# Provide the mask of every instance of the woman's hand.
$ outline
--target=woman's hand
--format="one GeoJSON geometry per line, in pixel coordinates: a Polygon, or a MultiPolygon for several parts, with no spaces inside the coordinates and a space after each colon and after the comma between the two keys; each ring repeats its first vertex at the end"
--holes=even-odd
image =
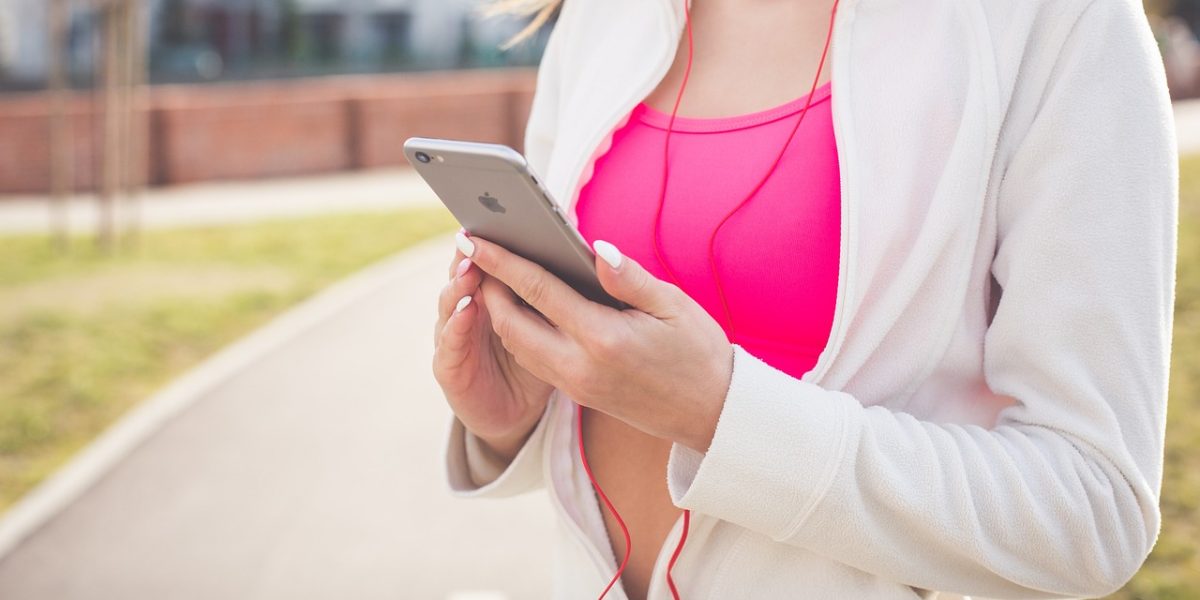
{"type": "Polygon", "coordinates": [[[492,278],[476,269],[458,249],[450,268],[450,282],[442,289],[439,299],[439,317],[435,328],[433,368],[434,375],[451,407],[466,428],[504,459],[512,460],[542,415],[553,387],[519,365],[504,347],[493,330],[487,304],[477,292],[481,281],[492,278]]]}
{"type": "Polygon", "coordinates": [[[630,257],[623,257],[612,244],[596,240],[598,278],[605,291],[634,308],[619,310],[588,300],[542,267],[482,238],[462,235],[459,244],[471,261],[489,275],[479,287],[490,312],[492,328],[519,365],[585,406],[605,412],[649,434],[706,452],[711,442],[732,374],[733,348],[719,325],[705,310],[678,287],[655,278],[630,257]]]}

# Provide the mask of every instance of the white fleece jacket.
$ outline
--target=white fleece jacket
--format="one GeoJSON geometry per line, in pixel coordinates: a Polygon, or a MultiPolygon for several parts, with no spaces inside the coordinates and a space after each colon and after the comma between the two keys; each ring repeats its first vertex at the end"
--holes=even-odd
{"type": "MultiPolygon", "coordinates": [[[[1173,117],[1161,60],[1139,0],[840,0],[831,50],[832,109],[843,193],[839,284],[831,336],[815,367],[797,380],[736,346],[733,376],[711,447],[705,455],[674,445],[664,478],[675,504],[693,510],[692,532],[673,572],[684,598],[1033,598],[1102,596],[1120,587],[1140,566],[1157,538],[1175,280],[1178,173],[1173,117]]],[[[573,220],[577,193],[629,110],[656,86],[671,64],[684,21],[680,0],[566,0],[542,62],[526,136],[526,155],[573,220]]],[[[500,497],[545,487],[560,523],[554,567],[556,598],[595,598],[617,567],[595,498],[576,458],[571,398],[556,390],[532,438],[508,466],[488,459],[456,418],[450,425],[446,458],[450,488],[461,497],[500,497]]],[[[660,551],[650,598],[669,599],[664,568],[681,530],[678,522],[660,551]]]]}

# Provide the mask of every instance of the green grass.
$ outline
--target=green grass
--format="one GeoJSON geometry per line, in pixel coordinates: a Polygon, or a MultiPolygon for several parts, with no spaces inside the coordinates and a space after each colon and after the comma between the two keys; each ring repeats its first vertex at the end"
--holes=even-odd
{"type": "Polygon", "coordinates": [[[1144,567],[1121,592],[1110,597],[1126,600],[1190,600],[1200,597],[1200,261],[1200,154],[1181,159],[1180,206],[1176,299],[1164,474],[1161,504],[1163,519],[1159,540],[1144,567]]]}
{"type": "Polygon", "coordinates": [[[144,234],[136,252],[124,251],[109,255],[97,251],[91,239],[75,238],[66,254],[54,252],[45,236],[0,237],[0,513],[138,401],[218,349],[343,276],[425,238],[456,228],[447,211],[431,208],[388,213],[314,217],[246,225],[151,232],[144,234]]]}

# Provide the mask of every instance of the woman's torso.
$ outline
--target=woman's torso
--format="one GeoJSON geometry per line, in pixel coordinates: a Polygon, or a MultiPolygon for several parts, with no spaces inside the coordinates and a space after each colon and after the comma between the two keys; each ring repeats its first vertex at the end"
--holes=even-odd
{"type": "MultiPolygon", "coordinates": [[[[734,15],[723,4],[692,11],[696,49],[685,95],[671,134],[671,170],[661,216],[660,247],[669,271],[656,259],[652,232],[662,179],[662,152],[669,113],[681,82],[687,55],[686,36],[669,74],[613,135],[611,148],[596,161],[593,176],[581,191],[576,208],[580,231],[587,240],[607,239],[662,280],[676,281],[724,327],[728,336],[781,370],[798,377],[811,368],[826,343],[837,286],[840,194],[836,148],[832,129],[828,61],[801,123],[774,172],[747,204],[730,217],[717,236],[714,251],[724,303],[709,266],[708,240],[727,213],[741,203],[769,170],[805,106],[826,33],[808,40],[789,39],[765,45],[767,53],[796,54],[782,61],[760,61],[748,70],[743,52],[763,52],[742,45],[748,27],[773,36],[816,14],[811,9],[780,14],[734,15]],[[737,81],[737,94],[723,93],[725,80],[737,81]]],[[[584,411],[584,445],[595,476],[624,519],[635,542],[622,583],[630,598],[643,598],[663,542],[680,514],[668,496],[664,478],[671,441],[652,437],[600,412],[584,411]]],[[[601,511],[617,563],[624,555],[624,537],[613,515],[601,511]]]]}
{"type": "MultiPolygon", "coordinates": [[[[827,347],[802,382],[775,376],[747,358],[743,363],[764,386],[755,395],[821,399],[814,410],[773,407],[756,415],[821,415],[821,419],[791,423],[797,439],[820,438],[802,447],[737,435],[753,451],[740,457],[719,446],[701,464],[697,455],[672,445],[671,490],[697,510],[674,573],[682,598],[848,598],[944,600],[961,596],[931,589],[994,589],[1012,597],[1036,592],[1020,586],[1014,562],[1042,559],[1048,575],[1067,579],[1082,571],[1073,546],[1093,548],[1099,536],[1090,528],[1059,528],[1062,545],[1037,544],[1038,536],[1012,536],[1014,522],[1038,532],[1038,513],[1012,504],[984,529],[967,528],[970,507],[988,490],[989,454],[962,453],[955,472],[982,486],[911,483],[934,473],[913,449],[866,435],[904,428],[914,437],[944,429],[943,441],[977,435],[1008,413],[1029,416],[1031,407],[1005,392],[1039,390],[1018,381],[1020,360],[1039,378],[1080,371],[1012,349],[1046,344],[1045,334],[1063,334],[1062,322],[1027,328],[1022,318],[1046,316],[1035,295],[1079,275],[1030,251],[1040,241],[1062,248],[1053,227],[1067,228],[1086,211],[1093,231],[1119,238],[1125,225],[1168,226],[1173,195],[1166,172],[1124,173],[1108,181],[1134,184],[1146,200],[1138,219],[1126,219],[1127,186],[1099,187],[1072,175],[1072,163],[1038,159],[1047,138],[1028,139],[1031,124],[1058,137],[1096,133],[1095,119],[1071,119],[1048,129],[1046,107],[1058,119],[1092,96],[1091,108],[1138,131],[1136,136],[1103,138],[1098,152],[1119,151],[1159,165],[1173,164],[1169,101],[1141,14],[1128,3],[840,0],[829,62],[842,189],[841,263],[837,305],[827,347]],[[1069,64],[1101,73],[1078,44],[1106,38],[1105,70],[1137,79],[1136,94],[1077,76],[1047,88],[1052,65],[1069,64]],[[1077,210],[1046,211],[1051,230],[1025,227],[1020,242],[1009,235],[1020,205],[1036,197],[1064,202],[1059,184],[1076,191],[1077,210]],[[1056,276],[1022,279],[1029,293],[1002,292],[1001,281],[1029,263],[1056,276]],[[1020,185],[1003,175],[1022,154],[1027,168],[1042,175],[1020,185]],[[1103,101],[1120,91],[1121,104],[1103,101]],[[971,530],[968,538],[944,534],[971,530]]],[[[580,184],[621,118],[651,91],[673,62],[684,23],[676,1],[566,1],[547,49],[524,139],[524,153],[571,221],[580,184]]],[[[1141,439],[1120,453],[1128,481],[1147,491],[1161,462],[1161,423],[1138,402],[1101,403],[1104,398],[1158,398],[1165,385],[1163,332],[1168,332],[1170,273],[1165,264],[1168,239],[1150,228],[1137,231],[1148,242],[1121,248],[1125,261],[1106,249],[1102,262],[1131,282],[1108,300],[1142,288],[1145,308],[1129,310],[1157,351],[1105,354],[1104,373],[1114,365],[1138,370],[1096,380],[1103,388],[1077,386],[1088,415],[1111,415],[1088,430],[1092,448],[1141,439]],[[1129,466],[1134,459],[1147,466],[1148,478],[1129,466]]],[[[557,518],[553,571],[555,598],[595,597],[612,571],[604,524],[574,454],[574,404],[557,389],[534,443],[496,483],[464,495],[501,497],[545,483],[557,518]]],[[[1084,478],[1097,486],[1072,488],[1081,500],[1107,497],[1100,480],[1084,478]]],[[[661,559],[649,595],[667,600],[661,559]]],[[[464,460],[450,461],[452,481],[464,482],[464,460]]],[[[1136,528],[1138,505],[1120,507],[1136,528]]],[[[1056,478],[1018,475],[1051,487],[1056,478]]],[[[1100,311],[1111,305],[1085,301],[1080,307],[1100,311]]],[[[698,116],[686,102],[680,114],[698,116]]],[[[1152,493],[1137,498],[1152,507],[1152,493]]]]}

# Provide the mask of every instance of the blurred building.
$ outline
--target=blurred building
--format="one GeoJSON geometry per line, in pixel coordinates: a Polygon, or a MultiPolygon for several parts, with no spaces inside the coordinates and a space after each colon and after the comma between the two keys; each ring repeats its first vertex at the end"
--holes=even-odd
{"type": "MultiPolygon", "coordinates": [[[[474,67],[533,65],[539,59],[547,29],[530,41],[503,52],[497,46],[523,26],[526,20],[514,17],[482,18],[477,12],[481,0],[143,0],[143,18],[149,54],[150,81],[154,83],[283,78],[341,73],[372,73],[474,67]]],[[[47,0],[0,0],[0,89],[29,89],[43,86],[47,65],[47,0]]],[[[75,85],[86,85],[93,76],[97,44],[96,13],[90,1],[71,1],[70,68],[75,85]]]]}
{"type": "Polygon", "coordinates": [[[0,3],[0,79],[28,79],[36,77],[43,77],[46,67],[46,20],[45,7],[42,0],[6,0],[0,3]],[[19,24],[36,24],[37,31],[30,31],[31,27],[20,27],[19,24]]]}
{"type": "Polygon", "coordinates": [[[551,27],[505,52],[498,47],[527,24],[528,17],[483,18],[479,0],[142,0],[141,9],[151,86],[131,96],[128,142],[117,135],[123,119],[106,119],[109,96],[93,92],[103,28],[93,0],[71,0],[66,54],[75,91],[63,96],[63,120],[54,121],[52,96],[45,92],[48,50],[47,0],[0,0],[0,93],[0,116],[0,194],[41,194],[52,188],[51,123],[59,123],[66,139],[53,156],[69,166],[65,185],[75,190],[99,189],[111,155],[132,183],[156,185],[283,176],[406,165],[400,143],[411,134],[507,143],[519,149],[535,82],[535,69],[551,27]]]}

